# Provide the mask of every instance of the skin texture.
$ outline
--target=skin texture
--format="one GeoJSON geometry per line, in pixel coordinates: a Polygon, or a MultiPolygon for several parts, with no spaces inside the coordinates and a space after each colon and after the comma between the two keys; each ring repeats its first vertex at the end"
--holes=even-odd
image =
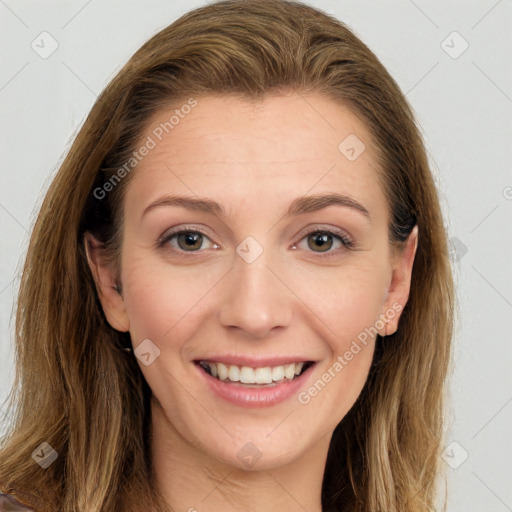
{"type": "MultiPolygon", "coordinates": [[[[193,361],[215,352],[265,356],[297,355],[299,360],[318,361],[301,391],[306,390],[336,363],[363,330],[375,325],[390,310],[403,308],[408,298],[412,265],[417,243],[416,227],[404,251],[392,252],[388,239],[389,210],[378,176],[375,149],[367,129],[349,109],[317,94],[301,95],[290,93],[254,103],[234,97],[211,96],[200,99],[197,106],[138,164],[125,198],[120,276],[105,264],[89,235],[88,258],[108,321],[116,330],[129,331],[134,347],[149,338],[161,352],[150,366],[138,363],[153,392],[152,416],[154,432],[152,454],[159,487],[174,510],[295,510],[320,511],[322,478],[330,439],[335,428],[357,399],[366,381],[375,346],[374,335],[310,402],[302,405],[295,394],[282,403],[259,409],[242,408],[214,395],[203,382],[193,361]],[[351,207],[333,205],[314,212],[284,218],[289,203],[300,196],[334,192],[350,196],[369,210],[369,218],[351,207]],[[170,193],[211,198],[225,206],[226,217],[173,206],[159,206],[142,213],[154,201],[170,193]],[[157,248],[159,237],[174,225],[206,233],[193,254],[177,237],[157,248]],[[349,250],[334,236],[322,249],[309,234],[316,228],[340,229],[355,244],[349,250]],[[235,250],[247,236],[252,236],[264,251],[254,262],[248,264],[235,250]],[[367,149],[352,162],[337,147],[350,134],[356,134],[367,149]],[[257,447],[259,459],[250,468],[236,454],[248,441],[257,447]],[[114,290],[116,281],[122,285],[122,295],[114,290]]],[[[174,109],[158,112],[141,138],[143,142],[157,124],[168,120],[174,109]]],[[[399,312],[378,330],[381,335],[394,333],[399,319],[399,312]]]]}

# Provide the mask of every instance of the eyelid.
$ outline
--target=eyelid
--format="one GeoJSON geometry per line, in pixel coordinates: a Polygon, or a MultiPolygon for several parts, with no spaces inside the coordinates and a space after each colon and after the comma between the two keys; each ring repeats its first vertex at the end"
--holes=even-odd
{"type": "MultiPolygon", "coordinates": [[[[209,239],[215,244],[208,233],[204,230],[195,226],[180,225],[168,229],[159,237],[156,243],[157,247],[161,247],[167,243],[172,237],[183,232],[197,232],[203,235],[209,239]]],[[[190,253],[196,252],[203,252],[201,251],[190,251],[190,253]]]]}
{"type": "Polygon", "coordinates": [[[333,226],[322,224],[314,224],[313,227],[309,226],[303,229],[298,236],[298,241],[300,241],[306,236],[319,232],[324,232],[329,233],[338,237],[343,241],[344,241],[351,245],[355,245],[355,242],[351,235],[345,230],[333,226]]]}

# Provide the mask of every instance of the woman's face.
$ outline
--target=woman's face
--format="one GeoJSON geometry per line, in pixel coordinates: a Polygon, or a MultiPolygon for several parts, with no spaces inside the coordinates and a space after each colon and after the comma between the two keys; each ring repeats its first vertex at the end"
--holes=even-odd
{"type": "Polygon", "coordinates": [[[409,291],[410,272],[415,248],[414,241],[403,251],[394,255],[388,241],[389,210],[379,181],[375,148],[368,132],[352,111],[318,94],[272,96],[256,104],[230,96],[201,98],[189,108],[176,107],[157,112],[140,140],[149,148],[134,171],[125,196],[121,272],[118,277],[101,268],[96,275],[103,292],[102,302],[110,323],[118,330],[129,330],[140,366],[169,431],[204,454],[238,467],[269,468],[287,464],[329,443],[331,433],[359,396],[368,375],[377,333],[394,332],[409,291]],[[122,296],[112,290],[116,276],[122,286],[122,296]]]}

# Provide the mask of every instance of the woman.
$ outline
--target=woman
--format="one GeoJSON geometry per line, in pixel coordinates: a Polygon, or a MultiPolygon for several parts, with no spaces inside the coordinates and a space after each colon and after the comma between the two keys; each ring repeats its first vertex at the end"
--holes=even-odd
{"type": "Polygon", "coordinates": [[[17,313],[17,374],[12,401],[14,422],[0,450],[0,489],[27,509],[61,511],[195,510],[434,511],[443,437],[443,398],[450,357],[453,293],[446,238],[438,198],[419,131],[404,95],[373,53],[342,22],[304,4],[279,0],[228,0],[193,10],[151,38],[128,62],[99,97],[47,193],[32,235],[22,280],[17,313]]]}

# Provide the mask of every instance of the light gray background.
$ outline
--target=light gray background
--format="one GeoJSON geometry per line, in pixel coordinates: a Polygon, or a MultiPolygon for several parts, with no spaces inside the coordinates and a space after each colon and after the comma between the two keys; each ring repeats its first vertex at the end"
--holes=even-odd
{"type": "MultiPolygon", "coordinates": [[[[509,329],[512,316],[512,227],[512,136],[512,0],[450,1],[395,0],[383,2],[311,0],[311,4],[345,21],[379,57],[408,96],[421,126],[441,195],[446,224],[453,243],[453,263],[457,279],[460,319],[455,340],[455,367],[451,389],[449,444],[444,457],[449,467],[449,512],[512,512],[512,439],[512,342],[509,329]]],[[[0,402],[7,396],[13,376],[12,309],[29,234],[40,202],[67,148],[100,91],[141,44],[184,12],[203,3],[198,1],[48,1],[44,2],[0,0],[0,123],[2,150],[0,169],[0,402]],[[46,31],[58,42],[58,49],[46,59],[31,48],[32,43],[40,53],[51,49],[51,40],[41,32],[46,31]]]]}

